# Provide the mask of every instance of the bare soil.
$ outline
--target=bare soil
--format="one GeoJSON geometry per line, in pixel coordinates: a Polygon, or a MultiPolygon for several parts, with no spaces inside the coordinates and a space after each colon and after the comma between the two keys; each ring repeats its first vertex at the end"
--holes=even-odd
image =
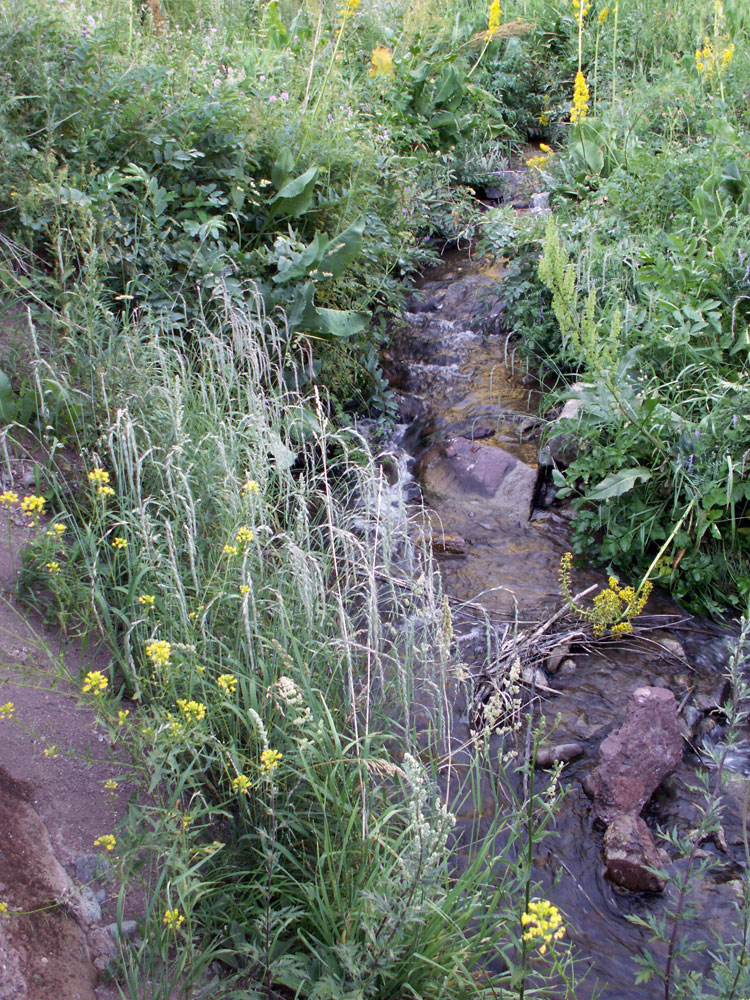
{"type": "MultiPolygon", "coordinates": [[[[80,681],[88,670],[106,668],[109,658],[105,648],[87,648],[62,637],[59,630],[16,601],[14,590],[19,552],[28,540],[29,529],[4,510],[0,512],[0,705],[13,702],[13,718],[0,719],[0,901],[7,903],[8,913],[0,918],[0,1000],[111,1000],[120,994],[111,984],[96,985],[101,967],[106,964],[107,935],[102,926],[114,920],[113,900],[120,886],[114,876],[91,887],[105,893],[100,922],[90,924],[77,901],[76,860],[95,853],[94,839],[113,830],[126,808],[129,789],[113,748],[91,709],[79,703],[80,681]],[[118,789],[109,792],[103,785],[110,778],[118,779],[118,789]]],[[[34,491],[29,485],[33,462],[18,458],[2,471],[0,490],[13,489],[21,495],[34,491]]]]}

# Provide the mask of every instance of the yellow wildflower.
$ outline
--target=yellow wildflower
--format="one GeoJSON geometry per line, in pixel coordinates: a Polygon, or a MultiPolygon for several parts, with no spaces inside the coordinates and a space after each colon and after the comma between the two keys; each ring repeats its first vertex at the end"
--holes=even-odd
{"type": "Polygon", "coordinates": [[[251,786],[251,781],[246,775],[239,775],[232,779],[231,786],[233,791],[242,794],[247,794],[251,786]]]}
{"type": "Polygon", "coordinates": [[[9,909],[8,907],[8,903],[4,901],[0,901],[0,916],[4,916],[8,914],[9,909]]]}
{"type": "Polygon", "coordinates": [[[547,946],[560,939],[564,936],[565,930],[559,910],[547,900],[530,901],[527,911],[521,915],[521,923],[524,929],[522,940],[540,945],[539,950],[540,955],[546,954],[547,946]]]}
{"type": "Polygon", "coordinates": [[[241,544],[248,544],[254,540],[254,534],[253,530],[246,526],[242,526],[237,530],[235,540],[241,544]]]}
{"type": "Polygon", "coordinates": [[[143,594],[138,597],[138,603],[144,607],[147,610],[153,609],[155,602],[155,596],[150,594],[143,594]]]}
{"type": "Polygon", "coordinates": [[[15,711],[15,706],[13,702],[9,701],[3,705],[0,705],[0,719],[12,719],[14,715],[15,711]]]}
{"type": "Polygon", "coordinates": [[[109,791],[113,791],[117,789],[119,783],[115,779],[109,778],[104,783],[104,788],[109,791]]]}
{"type": "Polygon", "coordinates": [[[608,19],[609,13],[609,7],[605,6],[600,12],[597,19],[597,23],[600,27],[604,25],[608,19]]]}
{"type": "Polygon", "coordinates": [[[54,759],[58,757],[58,752],[55,743],[47,748],[43,752],[44,756],[54,759]]]}
{"type": "Polygon", "coordinates": [[[98,847],[103,847],[108,852],[113,851],[116,845],[116,840],[114,836],[110,834],[106,834],[94,839],[93,846],[98,847]]]}
{"type": "Polygon", "coordinates": [[[107,485],[98,486],[97,493],[99,496],[106,497],[115,496],[115,491],[111,486],[107,485]]]}
{"type": "Polygon", "coordinates": [[[171,644],[164,640],[154,640],[145,646],[145,651],[146,655],[156,667],[165,667],[169,664],[171,655],[171,644]]]}
{"type": "Polygon", "coordinates": [[[539,143],[539,147],[542,152],[547,155],[554,155],[553,151],[549,145],[545,143],[539,143]]]}
{"type": "Polygon", "coordinates": [[[282,759],[282,755],[277,749],[266,749],[261,754],[260,770],[269,777],[278,766],[282,759]]]}
{"type": "Polygon", "coordinates": [[[176,703],[182,712],[187,722],[199,722],[206,716],[206,706],[202,703],[192,700],[178,699],[176,703]]]}
{"type": "Polygon", "coordinates": [[[572,3],[574,11],[574,17],[580,29],[584,19],[590,8],[591,4],[586,0],[572,0],[572,3]]]}
{"type": "Polygon", "coordinates": [[[54,561],[49,561],[44,565],[49,573],[54,575],[59,573],[61,569],[60,562],[52,560],[54,561]]]}
{"type": "Polygon", "coordinates": [[[32,526],[36,524],[38,516],[44,512],[44,508],[46,501],[44,497],[32,494],[24,497],[21,501],[21,509],[26,516],[31,519],[32,526]]]}
{"type": "Polygon", "coordinates": [[[579,70],[576,75],[573,102],[570,115],[570,122],[573,124],[582,122],[586,120],[588,111],[588,104],[590,96],[588,87],[583,73],[579,70]]]}
{"type": "Polygon", "coordinates": [[[238,555],[238,547],[233,545],[225,544],[223,548],[223,554],[230,556],[234,556],[238,555]]]}
{"type": "Polygon", "coordinates": [[[492,37],[498,30],[500,26],[502,15],[500,0],[491,0],[489,10],[487,36],[492,37]]]}
{"type": "Polygon", "coordinates": [[[250,479],[244,483],[242,489],[242,493],[246,495],[250,493],[258,495],[259,491],[259,485],[257,481],[250,479]]]}
{"type": "Polygon", "coordinates": [[[7,506],[18,503],[20,498],[18,494],[13,491],[7,490],[0,494],[0,505],[7,506]]]}
{"type": "Polygon", "coordinates": [[[120,536],[115,536],[112,542],[112,547],[116,550],[121,550],[127,548],[128,543],[126,539],[120,536]]]}
{"type": "Polygon", "coordinates": [[[55,538],[59,538],[66,532],[67,528],[64,524],[57,522],[52,525],[46,532],[47,537],[55,538]]]}
{"type": "Polygon", "coordinates": [[[250,594],[251,590],[250,586],[246,584],[239,585],[239,593],[243,596],[250,594]]]}
{"type": "Polygon", "coordinates": [[[179,910],[175,908],[176,909],[167,909],[164,914],[162,922],[170,930],[176,930],[183,924],[185,919],[184,915],[180,914],[179,910]]]}
{"type": "Polygon", "coordinates": [[[99,467],[97,467],[88,473],[88,478],[90,482],[99,485],[107,485],[110,481],[110,473],[99,467]]]}
{"type": "Polygon", "coordinates": [[[217,679],[217,686],[227,694],[232,694],[236,692],[237,686],[237,678],[231,674],[220,674],[217,679]]]}
{"type": "Polygon", "coordinates": [[[82,689],[82,693],[93,693],[96,695],[102,694],[107,689],[108,681],[104,674],[100,670],[87,672],[82,689]]]}
{"type": "Polygon", "coordinates": [[[126,709],[127,710],[118,710],[118,714],[117,721],[118,726],[123,726],[126,720],[130,713],[130,711],[126,709]]]}
{"type": "Polygon", "coordinates": [[[368,75],[372,78],[380,76],[393,78],[395,74],[392,57],[388,49],[384,46],[378,46],[372,50],[371,62],[368,71],[368,75]]]}

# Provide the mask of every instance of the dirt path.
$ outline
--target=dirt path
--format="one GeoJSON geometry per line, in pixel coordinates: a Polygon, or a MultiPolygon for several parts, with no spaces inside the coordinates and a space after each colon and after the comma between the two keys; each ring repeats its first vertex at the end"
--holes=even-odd
{"type": "MultiPolygon", "coordinates": [[[[96,871],[95,838],[113,831],[126,806],[128,791],[107,738],[91,710],[78,704],[77,694],[85,671],[105,668],[108,660],[105,650],[83,650],[77,642],[63,641],[58,631],[15,601],[13,593],[19,554],[29,534],[16,513],[9,516],[14,562],[5,525],[8,514],[4,509],[0,513],[0,707],[11,701],[13,710],[0,717],[0,902],[7,904],[8,913],[0,918],[0,1000],[110,1000],[120,995],[114,986],[96,984],[115,949],[113,935],[104,928],[115,919],[113,904],[118,888],[116,878],[96,871]],[[110,779],[118,780],[118,788],[108,791],[103,785],[110,779]]],[[[0,490],[13,489],[21,495],[29,492],[29,465],[18,459],[0,478],[0,490]]]]}

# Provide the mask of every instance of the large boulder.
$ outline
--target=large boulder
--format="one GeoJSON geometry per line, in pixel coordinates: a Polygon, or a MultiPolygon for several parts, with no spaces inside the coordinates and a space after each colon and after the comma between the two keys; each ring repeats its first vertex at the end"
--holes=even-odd
{"type": "Polygon", "coordinates": [[[661,864],[661,859],[649,830],[639,813],[663,779],[675,769],[682,759],[683,747],[676,702],[673,693],[663,688],[644,687],[636,689],[628,706],[623,725],[607,737],[600,746],[598,767],[585,780],[584,787],[592,799],[597,817],[607,825],[604,840],[606,874],[615,883],[632,891],[663,891],[665,881],[648,869],[661,864]]]}
{"type": "Polygon", "coordinates": [[[500,448],[475,442],[463,437],[457,437],[451,440],[434,445],[419,462],[418,475],[426,491],[442,498],[464,498],[468,496],[482,498],[497,512],[514,521],[525,522],[529,520],[537,484],[538,470],[527,465],[500,448]]]}
{"type": "Polygon", "coordinates": [[[663,688],[643,687],[636,690],[628,706],[625,720],[621,728],[611,733],[600,745],[598,766],[587,780],[586,790],[593,799],[596,816],[606,824],[611,823],[614,818],[625,813],[638,814],[663,779],[675,769],[682,760],[683,744],[675,698],[671,691],[663,688]]]}

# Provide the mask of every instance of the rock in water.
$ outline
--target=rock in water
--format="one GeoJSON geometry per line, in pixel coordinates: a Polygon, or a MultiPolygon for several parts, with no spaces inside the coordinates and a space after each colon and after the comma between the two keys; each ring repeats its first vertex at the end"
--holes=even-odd
{"type": "Polygon", "coordinates": [[[631,891],[640,892],[662,892],[666,884],[664,879],[648,869],[662,866],[662,861],[650,831],[641,817],[630,813],[616,817],[607,829],[604,839],[604,847],[606,862],[606,874],[616,884],[631,891]]]}
{"type": "Polygon", "coordinates": [[[501,448],[475,443],[466,438],[458,437],[431,448],[420,461],[418,469],[419,478],[427,491],[439,496],[452,498],[471,496],[484,498],[498,513],[513,521],[524,522],[529,520],[538,478],[538,470],[522,462],[501,448]]]}
{"type": "Polygon", "coordinates": [[[644,687],[636,690],[629,704],[622,727],[609,735],[600,745],[598,766],[587,780],[586,790],[593,797],[595,813],[607,825],[616,817],[627,813],[638,814],[662,780],[676,768],[682,759],[683,743],[677,715],[677,706],[673,693],[665,688],[644,687]]]}
{"type": "Polygon", "coordinates": [[[598,766],[586,780],[585,789],[592,798],[596,814],[607,826],[604,843],[607,876],[615,883],[629,890],[659,892],[665,888],[665,880],[648,870],[661,862],[653,837],[639,813],[661,781],[676,768],[682,759],[683,747],[674,694],[663,688],[643,687],[636,690],[628,706],[625,721],[620,729],[610,734],[600,745],[598,766]]]}

